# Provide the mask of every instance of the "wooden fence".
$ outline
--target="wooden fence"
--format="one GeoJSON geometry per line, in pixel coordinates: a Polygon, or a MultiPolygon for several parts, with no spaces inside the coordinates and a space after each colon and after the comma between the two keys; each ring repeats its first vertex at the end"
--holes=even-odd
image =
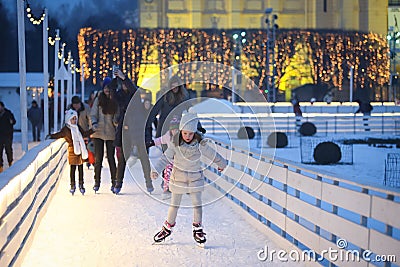
{"type": "Polygon", "coordinates": [[[30,150],[18,161],[1,175],[10,179],[1,179],[0,189],[0,266],[18,266],[23,254],[29,249],[30,238],[37,228],[55,191],[61,172],[62,173],[67,162],[67,145],[64,141],[60,140],[52,142],[49,140],[42,143],[30,150]]]}
{"type": "Polygon", "coordinates": [[[295,249],[301,255],[314,255],[316,259],[304,260],[309,264],[315,264],[345,266],[371,266],[377,263],[376,259],[387,259],[384,266],[390,266],[397,260],[397,265],[400,260],[400,193],[363,185],[350,181],[327,175],[319,171],[313,171],[282,161],[256,154],[250,151],[235,148],[221,142],[216,142],[219,153],[230,160],[230,164],[222,175],[214,168],[208,167],[205,173],[208,183],[234,202],[244,215],[272,238],[277,244],[287,249],[295,249]],[[337,250],[338,259],[332,258],[327,254],[327,250],[337,250]]]}

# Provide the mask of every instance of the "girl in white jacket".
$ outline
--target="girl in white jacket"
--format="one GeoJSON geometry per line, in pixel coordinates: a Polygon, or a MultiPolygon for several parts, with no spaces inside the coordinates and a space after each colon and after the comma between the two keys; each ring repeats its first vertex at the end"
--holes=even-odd
{"type": "Polygon", "coordinates": [[[179,127],[180,132],[175,136],[160,160],[152,173],[152,178],[157,178],[160,171],[169,163],[174,163],[170,179],[169,188],[171,192],[171,201],[167,218],[161,230],[154,237],[154,241],[158,243],[162,241],[171,234],[172,229],[175,225],[178,209],[180,205],[183,194],[189,194],[192,200],[192,204],[194,209],[193,228],[193,235],[196,242],[203,245],[206,241],[205,234],[202,227],[202,205],[201,194],[204,189],[204,177],[201,164],[201,156],[205,156],[218,166],[218,170],[221,171],[227,166],[226,160],[224,159],[208,145],[206,140],[202,140],[201,135],[197,133],[198,119],[195,113],[190,112],[183,115],[179,127]]]}

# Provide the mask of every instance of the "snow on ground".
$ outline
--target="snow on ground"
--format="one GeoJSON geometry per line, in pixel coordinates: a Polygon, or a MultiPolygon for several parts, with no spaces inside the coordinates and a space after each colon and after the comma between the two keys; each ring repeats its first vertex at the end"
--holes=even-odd
{"type": "MultiPolygon", "coordinates": [[[[153,235],[160,230],[166,217],[168,206],[155,198],[160,198],[161,193],[160,180],[154,181],[155,191],[154,198],[143,192],[144,179],[136,182],[127,171],[121,195],[113,195],[110,190],[109,171],[108,165],[105,159],[102,175],[102,182],[99,194],[94,194],[92,189],[93,183],[93,166],[91,170],[85,169],[85,184],[87,192],[83,197],[79,192],[72,196],[69,192],[69,168],[66,169],[46,212],[34,236],[31,246],[22,263],[23,267],[38,266],[174,266],[263,266],[267,263],[258,260],[257,252],[266,246],[270,249],[281,249],[270,241],[268,236],[258,231],[233,210],[230,201],[223,198],[203,207],[203,222],[208,239],[205,250],[197,247],[193,239],[191,226],[193,210],[189,208],[181,208],[178,213],[177,224],[170,240],[164,244],[152,245],[153,235]]],[[[216,198],[216,190],[206,190],[203,196],[203,203],[207,203],[216,198]]],[[[143,177],[139,162],[133,167],[135,176],[143,177]]],[[[284,266],[276,260],[267,264],[272,266],[284,266]]],[[[190,200],[185,195],[184,202],[189,204],[190,200]]]]}
{"type": "MultiPolygon", "coordinates": [[[[293,162],[297,165],[309,169],[319,170],[330,174],[336,177],[341,178],[362,184],[382,188],[393,191],[400,192],[400,188],[386,186],[383,184],[385,173],[385,161],[388,153],[400,153],[400,150],[393,145],[392,148],[377,147],[369,146],[365,144],[361,144],[353,145],[353,164],[337,164],[327,165],[305,164],[300,163],[301,161],[300,146],[300,137],[296,136],[289,137],[291,143],[289,147],[276,149],[274,154],[277,158],[289,160],[293,162]]],[[[264,150],[268,153],[273,153],[271,147],[264,150]]],[[[343,138],[337,135],[336,139],[341,139],[343,138]]],[[[384,136],[372,136],[378,138],[384,136]]]]}
{"type": "MultiPolygon", "coordinates": [[[[391,148],[387,147],[375,147],[364,144],[357,144],[353,145],[353,164],[333,164],[329,165],[307,164],[301,163],[301,159],[300,136],[288,135],[288,146],[284,148],[279,148],[275,149],[268,146],[265,141],[255,140],[257,139],[247,140],[233,139],[229,143],[221,136],[213,136],[214,139],[230,144],[235,147],[240,147],[244,149],[260,153],[266,156],[275,158],[288,163],[310,170],[319,171],[335,177],[340,178],[358,183],[392,191],[400,192],[400,188],[388,186],[383,184],[385,173],[385,162],[388,153],[400,153],[400,150],[393,144],[391,148]]],[[[389,139],[395,136],[379,135],[349,135],[345,136],[335,135],[328,136],[317,136],[317,138],[332,140],[357,139],[378,138],[389,139]]],[[[267,138],[262,137],[267,141],[267,138]]]]}

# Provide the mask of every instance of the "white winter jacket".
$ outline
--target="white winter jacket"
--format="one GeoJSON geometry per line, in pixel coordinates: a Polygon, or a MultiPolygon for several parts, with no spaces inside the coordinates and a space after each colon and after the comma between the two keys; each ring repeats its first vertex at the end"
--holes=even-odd
{"type": "Polygon", "coordinates": [[[179,146],[175,146],[172,142],[168,144],[168,148],[164,153],[160,161],[156,164],[155,169],[159,174],[169,162],[173,162],[173,168],[171,174],[169,187],[172,193],[181,194],[196,192],[204,190],[204,179],[202,162],[209,164],[215,163],[220,168],[225,168],[227,164],[226,160],[212,148],[210,146],[206,140],[202,140],[200,143],[196,140],[189,144],[184,143],[179,146]]]}

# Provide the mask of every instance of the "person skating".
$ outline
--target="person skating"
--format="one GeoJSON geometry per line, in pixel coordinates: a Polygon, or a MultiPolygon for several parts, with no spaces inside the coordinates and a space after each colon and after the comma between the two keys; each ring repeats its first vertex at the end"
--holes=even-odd
{"type": "MultiPolygon", "coordinates": [[[[179,133],[179,129],[180,119],[177,117],[173,117],[169,124],[169,131],[165,134],[162,136],[155,139],[154,140],[154,145],[156,146],[167,145],[171,142],[172,142],[174,136],[178,133],[179,133]]],[[[163,195],[162,199],[166,199],[170,197],[169,182],[173,167],[173,162],[169,162],[162,172],[162,177],[163,181],[162,183],[163,195]]]]}
{"type": "Polygon", "coordinates": [[[101,172],[104,153],[104,144],[106,145],[107,159],[109,164],[112,186],[115,186],[116,178],[115,148],[114,144],[116,129],[118,122],[118,104],[114,97],[113,93],[110,89],[111,78],[106,77],[103,82],[103,89],[95,99],[90,112],[90,119],[92,127],[95,132],[92,136],[95,154],[94,177],[95,183],[93,189],[96,193],[99,190],[101,181],[101,172]]]}
{"type": "MultiPolygon", "coordinates": [[[[76,111],[78,115],[78,124],[82,129],[83,131],[87,131],[91,128],[90,121],[90,109],[89,105],[81,101],[80,97],[76,95],[71,98],[71,103],[67,109],[72,109],[76,111]]],[[[88,150],[89,156],[88,160],[86,163],[88,169],[89,169],[91,164],[94,164],[94,153],[88,150]]],[[[87,148],[89,143],[90,139],[91,138],[84,138],[87,148]]]]}
{"type": "Polygon", "coordinates": [[[88,136],[94,132],[93,130],[83,131],[81,127],[77,124],[78,120],[78,115],[76,111],[71,109],[66,111],[65,118],[65,126],[58,132],[47,136],[51,139],[55,139],[64,138],[68,144],[68,162],[70,166],[70,193],[73,195],[76,189],[75,175],[76,169],[78,169],[79,177],[79,189],[82,194],[85,193],[83,173],[83,162],[88,158],[88,154],[85,143],[83,138],[88,136]]]}
{"type": "Polygon", "coordinates": [[[154,237],[154,241],[157,243],[161,242],[171,234],[172,230],[176,223],[177,212],[183,195],[188,193],[191,198],[194,211],[193,224],[193,236],[196,242],[200,244],[205,244],[206,240],[202,225],[202,203],[201,196],[204,189],[204,177],[201,164],[200,157],[205,156],[218,166],[218,170],[221,171],[227,166],[226,160],[207,144],[207,141],[202,139],[201,134],[197,133],[198,119],[196,113],[190,112],[183,115],[179,127],[180,132],[173,138],[173,142],[168,147],[161,159],[156,165],[152,173],[152,178],[158,177],[158,174],[168,162],[174,162],[173,170],[170,179],[169,187],[171,192],[171,200],[167,218],[160,231],[154,237]]]}
{"type": "Polygon", "coordinates": [[[145,140],[145,128],[147,113],[141,99],[138,89],[126,75],[118,68],[114,73],[115,77],[109,86],[114,93],[119,109],[118,125],[116,129],[114,144],[116,146],[118,163],[117,168],[116,182],[111,189],[115,194],[119,194],[121,190],[123,183],[126,164],[126,160],[125,156],[131,154],[129,150],[124,152],[124,148],[126,149],[133,150],[136,146],[138,157],[141,163],[147,191],[150,193],[154,190],[150,173],[151,172],[150,163],[146,149],[145,140]],[[129,114],[126,119],[129,124],[136,127],[130,131],[128,126],[123,127],[126,111],[131,100],[136,112],[129,114]],[[124,128],[127,132],[124,147],[122,141],[122,133],[124,128]],[[117,91],[118,80],[121,80],[121,89],[117,91]]]}

